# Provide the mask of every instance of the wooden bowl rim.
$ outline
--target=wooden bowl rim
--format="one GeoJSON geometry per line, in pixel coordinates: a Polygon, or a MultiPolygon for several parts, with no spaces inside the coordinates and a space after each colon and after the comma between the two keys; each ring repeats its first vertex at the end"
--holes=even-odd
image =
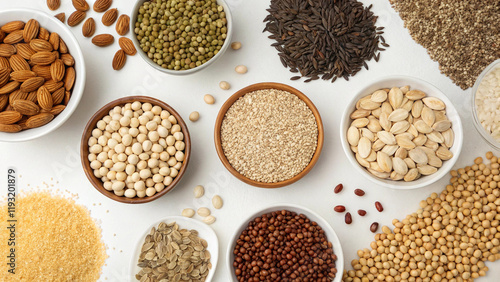
{"type": "Polygon", "coordinates": [[[86,125],[81,139],[80,154],[82,166],[86,176],[96,190],[107,197],[118,202],[130,204],[137,204],[150,202],[161,197],[173,189],[180,181],[186,170],[188,165],[191,153],[191,143],[189,131],[184,121],[178,112],[173,109],[170,105],[156,98],[145,96],[128,96],[111,101],[99,109],[90,119],[86,125]],[[133,197],[135,198],[128,198],[124,196],[118,196],[104,188],[102,181],[95,176],[88,160],[89,149],[88,140],[91,136],[92,131],[96,126],[97,122],[107,115],[109,111],[116,106],[134,102],[137,101],[144,103],[150,103],[154,106],[156,105],[170,112],[170,114],[174,115],[184,134],[185,150],[184,149],[185,157],[182,166],[178,174],[170,185],[166,187],[161,191],[152,196],[147,196],[143,198],[133,197]]]}
{"type": "Polygon", "coordinates": [[[221,108],[216,119],[214,131],[214,141],[217,154],[225,168],[233,175],[240,180],[252,186],[263,188],[277,188],[289,185],[297,181],[306,175],[314,166],[318,160],[321,153],[324,141],[324,130],[321,117],[318,110],[309,98],[300,91],[288,85],[274,82],[263,82],[250,85],[239,90],[226,100],[226,101],[221,108]],[[309,163],[300,173],[289,179],[283,181],[272,183],[268,183],[255,181],[246,177],[233,168],[227,159],[223,151],[221,141],[221,125],[227,111],[233,104],[237,100],[241,97],[250,92],[263,89],[272,89],[283,90],[295,95],[306,103],[313,113],[318,127],[317,147],[309,163]]]}

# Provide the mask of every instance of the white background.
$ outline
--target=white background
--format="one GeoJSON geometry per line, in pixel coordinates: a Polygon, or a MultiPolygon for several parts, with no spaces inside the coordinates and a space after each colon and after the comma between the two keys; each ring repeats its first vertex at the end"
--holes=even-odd
{"type": "MultiPolygon", "coordinates": [[[[439,88],[450,98],[461,115],[465,134],[463,151],[454,168],[463,167],[472,163],[474,158],[492,149],[481,139],[473,125],[470,111],[471,90],[462,90],[439,72],[437,63],[430,60],[426,50],[411,39],[401,20],[386,1],[364,0],[365,5],[374,4],[373,10],[379,17],[377,25],[386,27],[384,37],[391,47],[381,53],[379,62],[368,61],[369,71],[363,70],[348,81],[340,79],[333,84],[322,80],[309,83],[288,80],[293,74],[282,67],[275,49],[269,46],[273,42],[262,31],[269,1],[227,0],[233,13],[234,27],[233,40],[242,42],[243,47],[237,51],[229,49],[222,58],[207,69],[189,76],[169,76],[154,70],[138,56],[128,57],[125,67],[120,71],[112,71],[112,57],[119,47],[117,41],[110,47],[98,48],[80,34],[82,24],[71,29],[81,45],[87,68],[86,89],[77,110],[67,122],[53,133],[32,141],[20,143],[0,143],[0,183],[5,183],[7,166],[16,167],[21,177],[19,181],[20,190],[26,191],[35,187],[68,190],[79,195],[79,202],[91,210],[91,215],[99,221],[109,257],[100,280],[115,281],[127,281],[132,252],[145,228],[167,215],[179,215],[183,208],[209,206],[211,197],[215,194],[221,195],[225,204],[222,209],[212,212],[218,219],[212,226],[219,238],[221,252],[213,281],[229,281],[229,271],[226,267],[226,253],[229,238],[244,218],[262,208],[277,202],[296,203],[312,209],[328,220],[339,236],[343,247],[346,266],[350,267],[350,261],[356,257],[356,250],[368,247],[374,236],[368,229],[373,220],[389,226],[393,218],[401,219],[418,209],[418,203],[432,193],[441,191],[450,179],[446,176],[432,186],[410,191],[397,191],[374,185],[366,179],[356,174],[341,148],[339,134],[339,124],[344,108],[354,94],[368,83],[389,75],[409,75],[425,80],[439,88]],[[140,205],[127,205],[110,200],[96,191],[86,178],[80,165],[79,152],[80,140],[84,126],[93,113],[110,101],[129,95],[147,95],[161,99],[177,110],[188,124],[192,142],[192,155],[186,175],[175,189],[154,202],[140,205]],[[213,126],[220,106],[235,91],[253,83],[268,81],[286,83],[305,93],[313,102],[321,113],[325,129],[325,144],[320,159],[312,171],[301,180],[290,186],[273,190],[256,188],[242,183],[227,172],[217,157],[213,142],[213,126]],[[367,209],[368,213],[363,219],[356,215],[352,225],[345,225],[343,216],[332,212],[336,204],[346,204],[353,213],[359,208],[367,209]],[[200,184],[206,187],[206,196],[196,201],[193,197],[193,187],[200,184]],[[211,92],[217,101],[213,106],[205,104],[202,97],[211,92]],[[189,112],[200,111],[201,119],[194,124],[188,120],[189,112]],[[233,86],[228,92],[217,87],[220,80],[227,80],[233,86]],[[248,66],[248,74],[235,74],[234,67],[240,64],[248,66]],[[379,199],[386,207],[383,213],[376,212],[372,204],[379,199]],[[363,188],[368,194],[362,198],[356,197],[352,192],[355,188],[363,188]],[[344,183],[344,192],[337,195],[332,190],[339,183],[344,183]]],[[[63,11],[67,18],[74,9],[67,0],[58,11],[52,12],[45,5],[45,1],[24,0],[20,1],[0,1],[0,9],[23,7],[38,9],[53,15],[63,11]]],[[[98,25],[96,34],[111,33],[118,37],[113,27],[104,27],[100,21],[102,15],[92,11],[88,14],[95,18],[98,25]]],[[[120,13],[130,14],[134,1],[114,0],[113,7],[117,7],[120,13]]],[[[499,263],[488,263],[490,273],[477,281],[493,281],[500,273],[499,263]]],[[[6,185],[2,184],[1,192],[6,194],[6,185]]]]}

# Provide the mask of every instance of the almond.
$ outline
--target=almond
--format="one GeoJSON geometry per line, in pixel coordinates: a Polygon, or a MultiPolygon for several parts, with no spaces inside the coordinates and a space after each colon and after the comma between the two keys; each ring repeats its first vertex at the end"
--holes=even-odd
{"type": "MultiPolygon", "coordinates": [[[[65,14],[64,12],[62,13],[56,14],[54,17],[61,21],[63,24],[65,21],[65,14]]],[[[52,0],[47,0],[50,1],[52,0]]],[[[56,0],[58,1],[60,0],[56,0]]]]}
{"type": "Polygon", "coordinates": [[[60,0],[47,0],[47,5],[49,9],[53,11],[57,10],[60,6],[60,0]]]}
{"type": "Polygon", "coordinates": [[[53,51],[53,47],[51,43],[48,41],[41,39],[33,39],[29,44],[30,47],[36,52],[51,52],[53,51]]]}
{"type": "Polygon", "coordinates": [[[37,98],[39,106],[44,110],[50,111],[53,105],[53,99],[51,94],[47,89],[46,87],[42,86],[37,90],[37,98]]]}
{"type": "Polygon", "coordinates": [[[21,42],[23,39],[23,30],[17,30],[13,32],[8,34],[4,39],[3,42],[6,44],[15,44],[21,42]]]}
{"type": "Polygon", "coordinates": [[[91,17],[90,16],[84,23],[82,27],[82,33],[84,37],[92,37],[95,32],[96,27],[95,22],[95,20],[91,17]]]}
{"type": "Polygon", "coordinates": [[[37,103],[37,92],[35,91],[31,92],[30,92],[25,100],[30,101],[34,103],[37,103]]]}
{"type": "MultiPolygon", "coordinates": [[[[31,57],[30,62],[36,65],[49,65],[55,61],[56,57],[50,52],[38,52],[31,57]]],[[[12,61],[11,64],[12,66],[12,61]]]]}
{"type": "Polygon", "coordinates": [[[137,52],[135,47],[133,44],[132,40],[126,37],[122,37],[120,38],[119,39],[119,45],[122,50],[128,55],[132,56],[136,54],[136,52],[137,52]]]}
{"type": "Polygon", "coordinates": [[[123,36],[124,35],[128,33],[129,29],[130,22],[130,18],[128,15],[124,14],[122,14],[118,19],[115,27],[118,34],[123,36]]]}
{"type": "Polygon", "coordinates": [[[60,42],[60,38],[58,33],[54,32],[52,32],[49,37],[49,42],[52,46],[54,51],[59,49],[60,42]]]}
{"type": "Polygon", "coordinates": [[[31,47],[29,44],[25,43],[20,43],[16,45],[17,50],[17,54],[18,54],[26,60],[28,60],[30,59],[32,55],[36,53],[31,47]]]}
{"type": "Polygon", "coordinates": [[[112,62],[112,66],[114,70],[118,70],[122,69],[126,61],[126,56],[125,52],[121,49],[117,51],[114,57],[112,62]]]}
{"type": "Polygon", "coordinates": [[[6,33],[4,31],[0,30],[0,42],[4,42],[3,41],[6,36],[6,33]]]}
{"type": "Polygon", "coordinates": [[[8,100],[9,100],[7,95],[0,95],[0,111],[1,111],[6,107],[9,102],[8,100]]]}
{"type": "Polygon", "coordinates": [[[68,53],[68,49],[67,46],[62,38],[61,37],[59,44],[59,50],[60,54],[64,54],[68,53]]]}
{"type": "Polygon", "coordinates": [[[16,48],[14,45],[6,44],[0,44],[0,56],[3,57],[9,57],[16,53],[16,48]]]}
{"type": "Polygon", "coordinates": [[[46,80],[41,77],[33,77],[35,78],[31,78],[23,82],[20,87],[21,91],[26,92],[31,92],[36,90],[41,86],[44,84],[45,81],[46,80]]]}
{"type": "Polygon", "coordinates": [[[9,80],[10,78],[10,69],[4,67],[0,67],[0,87],[4,86],[9,80]]]}
{"type": "Polygon", "coordinates": [[[62,87],[52,93],[52,98],[54,106],[55,105],[61,104],[63,102],[65,94],[65,89],[66,88],[62,87]]]}
{"type": "Polygon", "coordinates": [[[79,24],[84,20],[86,16],[86,12],[76,10],[78,11],[73,12],[68,18],[67,23],[69,26],[73,27],[79,24]]]}
{"type": "Polygon", "coordinates": [[[66,69],[66,73],[64,79],[64,86],[67,91],[71,90],[74,84],[76,77],[76,73],[74,68],[72,67],[70,67],[66,69]]]}
{"type": "Polygon", "coordinates": [[[55,106],[48,112],[55,116],[56,115],[57,115],[63,111],[66,107],[65,105],[57,105],[55,106]]]}
{"type": "Polygon", "coordinates": [[[12,80],[20,82],[23,82],[29,79],[30,78],[36,77],[36,73],[32,71],[28,70],[20,70],[11,73],[10,76],[12,80]]]}
{"type": "Polygon", "coordinates": [[[25,24],[23,21],[12,21],[3,25],[0,29],[6,33],[11,33],[17,30],[20,30],[24,28],[25,24]]]}
{"type": "Polygon", "coordinates": [[[9,104],[12,105],[13,102],[17,100],[26,100],[28,93],[22,91],[18,89],[14,91],[8,95],[9,100],[9,104]]]}
{"type": "Polygon", "coordinates": [[[89,10],[89,4],[85,1],[87,0],[72,0],[72,3],[74,7],[76,10],[85,12],[89,10]]]}
{"type": "Polygon", "coordinates": [[[44,82],[43,86],[47,88],[47,90],[51,93],[55,92],[56,90],[64,86],[64,83],[62,82],[58,82],[51,80],[44,82]]]}
{"type": "Polygon", "coordinates": [[[92,43],[97,46],[101,47],[105,47],[111,45],[114,41],[114,37],[110,34],[99,34],[101,35],[97,35],[92,38],[92,43]]]}
{"type": "Polygon", "coordinates": [[[30,19],[25,25],[23,32],[23,38],[26,43],[29,43],[31,40],[36,38],[39,32],[39,28],[40,28],[39,22],[34,19],[30,19]]]}
{"type": "Polygon", "coordinates": [[[11,104],[16,111],[24,115],[30,116],[38,114],[40,111],[40,109],[34,102],[25,100],[16,100],[11,104]]]}
{"type": "Polygon", "coordinates": [[[65,74],[65,66],[62,60],[61,59],[57,59],[51,64],[50,68],[51,76],[54,81],[60,81],[64,78],[65,74]]]}
{"type": "Polygon", "coordinates": [[[38,38],[39,39],[48,40],[50,35],[50,32],[44,28],[42,27],[41,26],[39,31],[38,38]]]}
{"type": "Polygon", "coordinates": [[[0,68],[5,68],[9,70],[10,72],[11,68],[11,67],[8,59],[4,57],[1,57],[0,55],[0,68]]]}
{"type": "Polygon", "coordinates": [[[50,80],[52,79],[50,71],[50,66],[35,65],[34,67],[33,65],[32,71],[33,71],[38,75],[36,76],[42,77],[46,80],[50,80]]]}
{"type": "Polygon", "coordinates": [[[4,112],[0,112],[0,124],[11,124],[15,123],[21,119],[22,118],[22,114],[16,111],[2,111],[4,112]]]}
{"type": "Polygon", "coordinates": [[[27,129],[28,128],[34,128],[42,126],[50,122],[54,117],[55,116],[49,113],[40,113],[29,118],[26,122],[27,129]]]}
{"type": "Polygon", "coordinates": [[[71,93],[70,91],[66,91],[65,94],[64,101],[64,105],[68,105],[69,101],[71,97],[71,93]]]}
{"type": "Polygon", "coordinates": [[[22,130],[21,126],[17,124],[12,124],[8,125],[0,124],[0,132],[3,132],[14,133],[18,132],[22,130]]]}
{"type": "Polygon", "coordinates": [[[105,11],[110,8],[111,4],[112,4],[112,0],[96,0],[93,6],[93,10],[96,12],[100,13],[105,11]]]}
{"type": "Polygon", "coordinates": [[[68,53],[61,55],[61,59],[66,66],[73,66],[75,62],[73,56],[72,56],[68,53]]]}
{"type": "Polygon", "coordinates": [[[0,88],[0,95],[3,94],[7,94],[11,93],[16,90],[18,89],[21,84],[20,82],[15,81],[11,81],[0,88]]]}
{"type": "Polygon", "coordinates": [[[106,26],[111,26],[116,20],[118,16],[118,11],[115,7],[115,9],[108,10],[103,16],[102,19],[102,23],[106,26]]]}

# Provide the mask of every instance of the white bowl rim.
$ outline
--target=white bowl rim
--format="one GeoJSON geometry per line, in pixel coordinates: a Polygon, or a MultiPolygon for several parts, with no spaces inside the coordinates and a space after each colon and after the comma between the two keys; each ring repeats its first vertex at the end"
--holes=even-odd
{"type": "Polygon", "coordinates": [[[0,11],[0,19],[3,14],[21,13],[24,14],[32,14],[31,18],[39,17],[44,19],[50,21],[64,31],[64,35],[58,32],[61,37],[63,37],[66,44],[69,39],[76,48],[70,47],[70,53],[78,64],[75,68],[77,75],[77,79],[74,84],[70,101],[67,107],[50,122],[42,127],[26,130],[16,133],[8,133],[0,132],[0,141],[9,142],[21,142],[35,139],[50,133],[58,128],[67,121],[76,109],[83,95],[86,78],[85,63],[82,51],[77,39],[69,29],[64,24],[54,17],[42,11],[26,8],[14,8],[0,11]]]}
{"type": "Polygon", "coordinates": [[[401,75],[392,75],[374,79],[355,94],[345,109],[341,119],[340,130],[340,137],[342,146],[345,154],[350,162],[356,170],[377,185],[388,188],[402,190],[407,190],[421,188],[429,185],[439,180],[450,171],[458,159],[463,146],[463,129],[461,119],[453,104],[443,92],[430,83],[416,77],[401,75]],[[346,139],[346,133],[349,126],[350,115],[358,99],[362,97],[370,94],[368,90],[376,84],[385,83],[389,85],[393,80],[404,80],[408,86],[414,83],[421,84],[432,90],[432,93],[425,93],[431,97],[436,96],[445,103],[448,116],[451,114],[456,117],[456,121],[453,121],[454,139],[454,143],[452,147],[456,152],[451,159],[444,162],[442,167],[434,174],[427,176],[423,176],[419,179],[415,181],[409,182],[380,179],[372,175],[358,163],[346,139]]]}
{"type": "Polygon", "coordinates": [[[226,38],[219,52],[210,59],[205,63],[201,65],[191,69],[185,70],[172,70],[163,68],[151,60],[140,47],[140,46],[134,31],[135,27],[135,23],[137,18],[137,13],[141,5],[148,0],[137,0],[132,9],[131,15],[130,28],[132,33],[131,38],[139,56],[147,63],[155,69],[161,72],[168,74],[179,76],[188,75],[202,70],[206,68],[212,64],[221,57],[226,51],[231,43],[232,34],[233,28],[232,15],[231,10],[225,0],[216,0],[219,5],[223,6],[227,21],[227,29],[226,38]]]}
{"type": "Polygon", "coordinates": [[[328,240],[333,246],[334,253],[337,257],[336,264],[337,273],[335,277],[332,281],[337,282],[341,281],[344,269],[344,257],[340,240],[333,228],[324,218],[312,210],[301,205],[289,203],[274,203],[261,208],[260,208],[245,218],[237,228],[230,238],[226,254],[226,264],[232,281],[237,281],[233,269],[233,260],[232,262],[234,244],[241,233],[247,226],[250,221],[257,217],[270,212],[283,210],[287,210],[298,213],[301,213],[307,216],[311,221],[315,221],[324,230],[328,240]],[[333,235],[332,239],[329,234],[333,235]]]}
{"type": "Polygon", "coordinates": [[[174,221],[178,224],[181,229],[195,229],[200,233],[199,237],[207,241],[209,248],[215,250],[215,253],[210,251],[212,267],[209,271],[206,282],[210,282],[213,278],[214,274],[216,270],[219,256],[219,245],[218,238],[214,230],[208,225],[200,221],[195,219],[182,216],[166,216],[156,221],[149,226],[136,241],[137,242],[131,259],[130,266],[130,273],[131,281],[136,281],[135,277],[136,271],[140,268],[137,265],[137,259],[139,255],[141,247],[145,238],[150,232],[151,228],[156,227],[163,222],[170,222],[174,221]],[[209,235],[204,237],[201,233],[209,235]],[[209,236],[214,240],[210,240],[209,236]],[[186,222],[188,226],[185,226],[186,222]],[[211,244],[213,245],[211,248],[211,244]]]}
{"type": "Polygon", "coordinates": [[[480,74],[477,78],[475,83],[472,88],[471,99],[472,97],[472,115],[474,124],[476,129],[480,134],[487,142],[491,146],[496,150],[500,150],[500,142],[494,139],[489,132],[486,131],[479,120],[477,111],[476,98],[477,91],[482,81],[487,74],[494,69],[498,67],[500,68],[500,59],[497,59],[487,66],[480,74]]]}

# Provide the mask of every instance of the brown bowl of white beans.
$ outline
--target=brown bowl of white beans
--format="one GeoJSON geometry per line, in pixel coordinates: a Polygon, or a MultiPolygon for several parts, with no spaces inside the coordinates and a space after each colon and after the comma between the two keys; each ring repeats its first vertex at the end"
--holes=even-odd
{"type": "Polygon", "coordinates": [[[143,96],[131,96],[112,101],[96,112],[86,125],[81,141],[81,160],[86,176],[95,188],[104,195],[118,202],[134,204],[150,202],[162,196],[174,188],[185,172],[189,161],[191,145],[189,133],[186,125],[180,115],[166,103],[154,98],[143,96]]]}

